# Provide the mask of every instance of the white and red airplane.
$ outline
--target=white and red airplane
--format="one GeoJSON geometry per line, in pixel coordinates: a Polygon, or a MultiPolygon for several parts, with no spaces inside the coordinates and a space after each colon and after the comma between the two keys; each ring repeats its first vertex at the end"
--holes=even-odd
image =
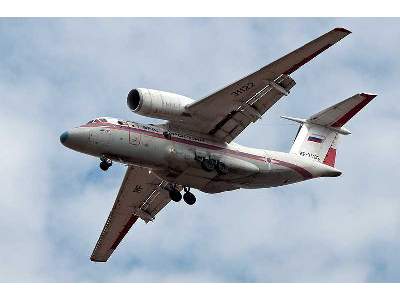
{"type": "Polygon", "coordinates": [[[197,198],[189,191],[193,188],[208,193],[217,193],[244,188],[249,189],[281,186],[319,177],[334,177],[342,174],[335,167],[336,148],[339,136],[351,133],[343,126],[377,95],[363,93],[357,94],[306,119],[282,117],[301,124],[289,153],[243,147],[232,141],[249,125],[257,121],[282,97],[288,95],[295,82],[289,75],[349,34],[348,29],[336,28],[253,73],[198,101],[176,94],[142,88],[133,89],[128,93],[127,104],[132,111],[142,115],[169,121],[159,125],[145,125],[102,116],[60,135],[61,143],[71,149],[100,158],[100,168],[105,171],[110,167],[113,161],[122,163],[128,166],[127,170],[115,202],[91,256],[92,261],[106,262],[134,223],[140,218],[145,222],[153,221],[156,214],[172,200],[178,202],[183,198],[180,191],[184,190],[183,199],[187,204],[193,205],[197,198]]]}

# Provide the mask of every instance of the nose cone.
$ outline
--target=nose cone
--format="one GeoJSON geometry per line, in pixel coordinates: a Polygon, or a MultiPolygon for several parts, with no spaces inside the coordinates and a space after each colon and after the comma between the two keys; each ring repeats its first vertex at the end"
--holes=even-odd
{"type": "Polygon", "coordinates": [[[69,136],[69,134],[67,130],[66,132],[62,133],[60,137],[60,141],[64,146],[65,144],[65,143],[67,140],[69,136]]]}
{"type": "Polygon", "coordinates": [[[84,152],[88,145],[88,141],[89,135],[87,130],[83,128],[74,128],[72,129],[67,131],[61,134],[60,139],[60,141],[64,146],[77,151],[84,152]]]}

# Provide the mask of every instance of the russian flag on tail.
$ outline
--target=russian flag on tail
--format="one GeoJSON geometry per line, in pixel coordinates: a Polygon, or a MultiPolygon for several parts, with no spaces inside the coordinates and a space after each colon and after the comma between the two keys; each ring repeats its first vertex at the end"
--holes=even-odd
{"type": "Polygon", "coordinates": [[[308,141],[314,142],[317,143],[322,143],[324,140],[324,138],[319,136],[311,135],[308,137],[308,141]]]}

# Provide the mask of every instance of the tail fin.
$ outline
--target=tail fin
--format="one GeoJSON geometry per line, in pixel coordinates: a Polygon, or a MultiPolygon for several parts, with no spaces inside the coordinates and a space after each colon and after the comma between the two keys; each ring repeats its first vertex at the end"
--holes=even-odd
{"type": "Polygon", "coordinates": [[[307,119],[301,119],[282,116],[283,118],[297,122],[301,124],[290,152],[316,160],[334,168],[336,157],[336,150],[340,134],[348,135],[351,132],[342,126],[346,123],[377,95],[362,93],[353,96],[314,115],[307,119]]]}

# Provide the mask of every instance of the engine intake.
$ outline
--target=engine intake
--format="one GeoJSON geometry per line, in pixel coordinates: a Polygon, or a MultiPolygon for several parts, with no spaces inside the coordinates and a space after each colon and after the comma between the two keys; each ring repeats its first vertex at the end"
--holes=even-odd
{"type": "Polygon", "coordinates": [[[141,98],[140,95],[139,91],[137,89],[133,89],[128,93],[127,100],[127,104],[129,108],[133,111],[135,111],[139,106],[141,98]]]}
{"type": "Polygon", "coordinates": [[[141,115],[151,117],[168,120],[177,120],[185,118],[186,106],[194,101],[187,97],[181,95],[160,91],[142,88],[138,88],[130,91],[127,97],[127,106],[134,112],[141,115]]]}

